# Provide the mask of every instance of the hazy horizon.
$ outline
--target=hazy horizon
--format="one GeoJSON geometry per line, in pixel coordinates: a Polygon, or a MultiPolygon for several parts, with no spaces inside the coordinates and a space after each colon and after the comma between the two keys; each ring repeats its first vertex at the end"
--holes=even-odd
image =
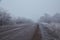
{"type": "Polygon", "coordinates": [[[8,10],[9,14],[10,12],[13,17],[15,16],[16,17],[21,16],[19,17],[23,17],[34,20],[35,21],[37,21],[40,17],[41,16],[45,13],[47,13],[51,15],[55,14],[56,13],[60,13],[60,0],[2,0],[0,4],[0,7],[5,8],[3,9],[8,10]]]}

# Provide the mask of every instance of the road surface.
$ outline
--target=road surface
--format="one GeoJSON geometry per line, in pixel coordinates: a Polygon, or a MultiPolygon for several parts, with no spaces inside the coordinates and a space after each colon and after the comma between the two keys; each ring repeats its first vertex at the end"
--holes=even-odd
{"type": "Polygon", "coordinates": [[[32,40],[32,38],[34,34],[36,27],[35,25],[29,24],[22,24],[24,25],[19,25],[7,26],[2,26],[2,28],[0,28],[0,40],[32,40]]]}

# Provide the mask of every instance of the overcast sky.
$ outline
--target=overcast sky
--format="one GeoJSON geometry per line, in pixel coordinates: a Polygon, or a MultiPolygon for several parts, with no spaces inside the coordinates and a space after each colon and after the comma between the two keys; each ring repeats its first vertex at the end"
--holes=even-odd
{"type": "Polygon", "coordinates": [[[34,20],[35,21],[37,21],[38,20],[40,16],[41,16],[45,13],[47,13],[51,15],[55,14],[56,13],[60,13],[60,0],[2,0],[1,4],[0,2],[0,7],[4,8],[4,9],[9,11],[7,12],[9,12],[13,15],[11,16],[19,17],[17,16],[24,17],[34,20]]]}

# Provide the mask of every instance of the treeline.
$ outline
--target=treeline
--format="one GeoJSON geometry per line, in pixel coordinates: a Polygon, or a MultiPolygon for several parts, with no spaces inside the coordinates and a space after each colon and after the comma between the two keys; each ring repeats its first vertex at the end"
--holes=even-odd
{"type": "Polygon", "coordinates": [[[17,24],[28,23],[33,23],[33,21],[29,19],[18,17],[15,19],[9,14],[11,13],[9,13],[4,10],[1,10],[0,8],[0,26],[5,25],[10,25],[17,24]]]}
{"type": "Polygon", "coordinates": [[[39,21],[41,22],[48,23],[60,23],[60,13],[57,13],[53,15],[52,16],[48,14],[44,14],[46,15],[40,17],[39,21]]]}

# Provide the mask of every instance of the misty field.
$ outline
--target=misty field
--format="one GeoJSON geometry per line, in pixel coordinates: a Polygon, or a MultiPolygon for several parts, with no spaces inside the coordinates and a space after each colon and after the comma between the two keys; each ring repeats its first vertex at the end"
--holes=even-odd
{"type": "Polygon", "coordinates": [[[42,25],[43,28],[42,28],[44,32],[43,31],[43,35],[42,33],[43,40],[60,40],[60,24],[58,23],[52,23],[48,24],[44,24],[44,28],[42,25]]]}

